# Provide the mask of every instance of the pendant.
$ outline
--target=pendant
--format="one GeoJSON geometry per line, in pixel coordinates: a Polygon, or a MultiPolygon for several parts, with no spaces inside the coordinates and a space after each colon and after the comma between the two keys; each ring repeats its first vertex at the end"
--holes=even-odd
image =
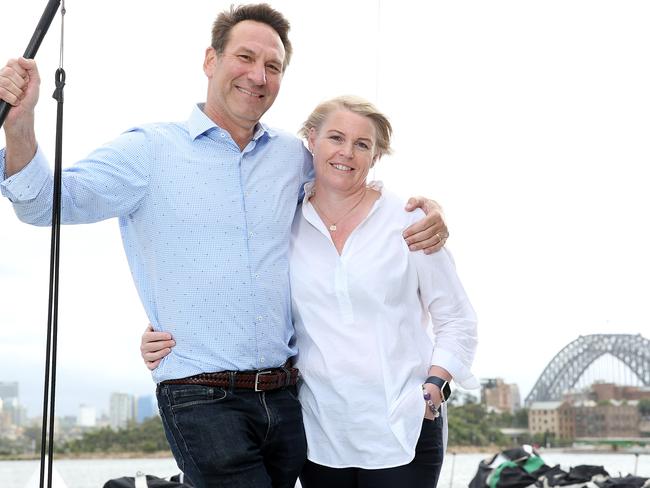
{"type": "Polygon", "coordinates": [[[332,232],[336,231],[337,229],[336,224],[333,224],[329,226],[329,230],[332,232]]]}

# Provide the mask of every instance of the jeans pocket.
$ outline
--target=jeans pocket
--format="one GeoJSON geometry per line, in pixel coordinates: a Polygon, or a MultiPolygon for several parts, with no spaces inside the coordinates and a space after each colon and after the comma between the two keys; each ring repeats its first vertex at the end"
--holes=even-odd
{"type": "Polygon", "coordinates": [[[297,385],[292,385],[294,386],[290,386],[286,387],[286,390],[289,395],[293,400],[298,401],[299,401],[298,396],[298,390],[299,386],[297,385]]]}
{"type": "Polygon", "coordinates": [[[200,405],[215,403],[219,402],[226,398],[227,392],[225,389],[216,387],[209,387],[198,385],[185,385],[170,390],[170,397],[171,409],[175,412],[185,408],[200,405]]]}

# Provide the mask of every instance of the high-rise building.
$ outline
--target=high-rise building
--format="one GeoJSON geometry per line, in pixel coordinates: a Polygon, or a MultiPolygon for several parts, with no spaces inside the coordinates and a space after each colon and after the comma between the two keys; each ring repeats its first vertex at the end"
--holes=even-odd
{"type": "Polygon", "coordinates": [[[26,412],[19,402],[19,386],[18,382],[0,382],[0,411],[2,411],[6,422],[8,422],[16,426],[20,426],[24,423],[26,416],[26,412]]]}
{"type": "Polygon", "coordinates": [[[18,400],[19,395],[19,391],[18,382],[4,382],[0,381],[0,398],[6,406],[8,400],[18,400]]]}
{"type": "Polygon", "coordinates": [[[137,411],[136,418],[138,423],[141,423],[145,420],[152,417],[158,415],[157,402],[153,395],[147,395],[138,397],[137,406],[137,411]]]}
{"type": "Polygon", "coordinates": [[[135,404],[133,395],[122,393],[112,393],[110,397],[109,413],[110,419],[110,427],[115,430],[126,428],[129,422],[133,421],[135,418],[135,404]]]}
{"type": "Polygon", "coordinates": [[[78,413],[76,425],[80,427],[95,427],[97,424],[97,416],[95,407],[83,404],[79,406],[79,413],[78,413]]]}

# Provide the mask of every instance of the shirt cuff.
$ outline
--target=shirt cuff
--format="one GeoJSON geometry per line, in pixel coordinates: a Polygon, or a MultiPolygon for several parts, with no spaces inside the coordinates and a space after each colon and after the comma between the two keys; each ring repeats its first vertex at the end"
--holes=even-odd
{"type": "Polygon", "coordinates": [[[433,347],[434,349],[431,360],[431,365],[439,366],[447,370],[452,376],[454,382],[465,389],[476,389],[480,387],[480,383],[467,367],[458,359],[457,355],[443,349],[433,347]]]}
{"type": "MultiPolygon", "coordinates": [[[[22,170],[6,179],[0,183],[0,192],[13,203],[17,203],[34,200],[52,174],[46,158],[39,146],[34,157],[22,170]]],[[[4,147],[0,152],[0,169],[4,178],[6,167],[5,163],[6,151],[4,147]]]]}

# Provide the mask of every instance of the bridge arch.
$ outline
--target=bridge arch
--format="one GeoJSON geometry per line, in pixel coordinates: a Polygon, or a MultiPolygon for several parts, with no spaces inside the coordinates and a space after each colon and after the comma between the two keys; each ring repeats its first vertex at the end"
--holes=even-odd
{"type": "Polygon", "coordinates": [[[530,406],[533,402],[542,401],[552,401],[561,400],[563,392],[574,386],[582,374],[592,363],[605,354],[609,354],[617,358],[633,371],[645,386],[650,386],[650,341],[639,334],[594,334],[579,337],[565,347],[549,362],[525,400],[525,405],[530,406]]]}

